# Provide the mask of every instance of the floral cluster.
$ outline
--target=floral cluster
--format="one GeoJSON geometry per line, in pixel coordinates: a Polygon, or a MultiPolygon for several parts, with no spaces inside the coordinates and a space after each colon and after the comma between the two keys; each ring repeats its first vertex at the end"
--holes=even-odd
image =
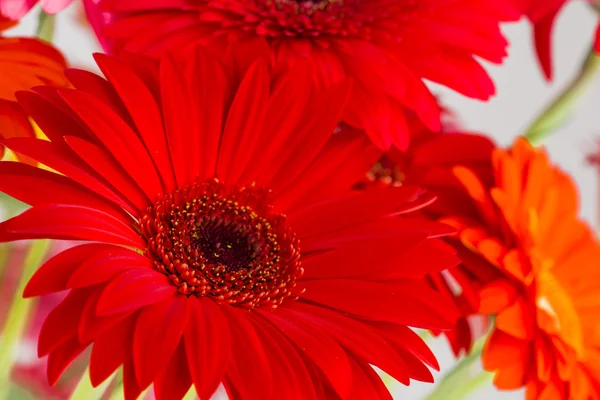
{"type": "MultiPolygon", "coordinates": [[[[392,399],[396,383],[427,382],[436,387],[428,398],[462,399],[482,376],[500,390],[524,389],[516,396],[530,400],[600,400],[600,240],[581,215],[575,181],[554,163],[540,142],[555,128],[556,112],[564,113],[589,79],[576,79],[538,121],[536,129],[517,137],[508,148],[497,145],[487,134],[465,131],[458,122],[450,103],[440,103],[431,82],[485,102],[497,92],[485,64],[503,64],[509,53],[503,26],[524,18],[531,22],[537,57],[545,79],[553,81],[552,27],[567,0],[82,0],[80,6],[104,53],[93,54],[100,74],[72,67],[52,42],[54,15],[76,2],[65,0],[0,0],[0,203],[5,215],[0,223],[0,363],[0,395],[81,400],[107,398],[174,400],[189,399],[392,399]],[[442,379],[429,334],[445,336],[457,360],[457,368],[442,379]],[[16,37],[10,30],[34,12],[39,14],[38,37],[16,37]],[[20,357],[29,342],[37,342],[37,357],[20,357]],[[479,360],[484,370],[474,378],[464,370],[479,360]]],[[[590,77],[600,66],[600,25],[591,46],[581,76],[590,77]]],[[[590,13],[600,10],[591,0],[590,13]]]]}

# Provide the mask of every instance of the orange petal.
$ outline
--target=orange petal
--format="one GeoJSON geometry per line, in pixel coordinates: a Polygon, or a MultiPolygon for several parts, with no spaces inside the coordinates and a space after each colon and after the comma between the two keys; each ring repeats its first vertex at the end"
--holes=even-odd
{"type": "Polygon", "coordinates": [[[550,351],[547,347],[544,341],[536,340],[535,343],[535,348],[537,371],[537,376],[540,381],[547,382],[550,380],[552,369],[554,365],[554,360],[550,351]]]}
{"type": "Polygon", "coordinates": [[[503,259],[506,254],[506,249],[502,242],[497,239],[493,238],[488,238],[480,241],[478,245],[478,249],[479,253],[483,255],[486,259],[496,267],[500,267],[503,259]]]}
{"type": "Polygon", "coordinates": [[[493,382],[496,387],[501,390],[513,390],[521,388],[526,382],[527,370],[530,367],[526,364],[515,364],[504,368],[496,372],[494,377],[493,382]]]}
{"type": "Polygon", "coordinates": [[[23,38],[12,38],[0,37],[0,98],[15,101],[14,92],[21,90],[27,90],[34,86],[43,85],[65,86],[67,82],[63,72],[66,67],[66,62],[61,53],[50,45],[37,39],[23,38]]]}
{"type": "Polygon", "coordinates": [[[498,329],[515,337],[520,339],[531,340],[534,336],[534,329],[532,317],[527,309],[527,305],[523,299],[519,299],[507,308],[497,315],[495,322],[498,329]]]}
{"type": "Polygon", "coordinates": [[[510,250],[506,255],[503,260],[503,269],[519,280],[523,282],[525,285],[529,285],[533,280],[531,263],[528,257],[520,250],[510,250]]]}
{"type": "Polygon", "coordinates": [[[528,365],[531,360],[531,343],[511,336],[498,330],[494,330],[486,342],[482,355],[482,359],[483,367],[489,371],[494,371],[507,368],[513,365],[528,365]]]}
{"type": "MultiPolygon", "coordinates": [[[[35,132],[25,112],[18,103],[2,99],[0,99],[0,138],[3,139],[15,137],[35,137],[35,132]]],[[[35,161],[27,157],[17,154],[17,157],[22,161],[34,165],[35,161]]],[[[4,149],[1,145],[1,156],[4,156],[4,149]]]]}
{"type": "Polygon", "coordinates": [[[497,222],[497,217],[494,205],[488,194],[488,191],[474,172],[467,168],[460,166],[453,168],[453,173],[465,188],[469,195],[473,200],[482,218],[489,224],[493,226],[497,222]]]}
{"type": "Polygon", "coordinates": [[[480,303],[479,312],[483,314],[494,315],[498,313],[513,303],[516,295],[516,291],[514,287],[505,280],[497,280],[484,286],[480,291],[480,303]]]}

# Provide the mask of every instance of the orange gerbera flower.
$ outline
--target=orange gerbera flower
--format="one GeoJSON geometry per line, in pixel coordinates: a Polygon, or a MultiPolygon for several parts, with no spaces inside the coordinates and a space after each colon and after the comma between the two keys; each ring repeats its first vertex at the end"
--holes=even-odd
{"type": "MultiPolygon", "coordinates": [[[[27,115],[15,99],[15,92],[42,85],[63,86],[68,83],[62,72],[66,67],[66,61],[59,51],[47,43],[33,38],[7,37],[2,34],[14,26],[15,22],[0,16],[0,138],[17,137],[34,137],[34,132],[27,115]]],[[[4,147],[0,145],[0,159],[4,154],[4,147]]],[[[18,158],[26,160],[23,156],[18,158]]]]}
{"type": "MultiPolygon", "coordinates": [[[[464,166],[454,167],[454,174],[464,186],[478,212],[478,217],[448,217],[442,220],[458,228],[460,242],[468,249],[503,273],[502,277],[486,284],[480,293],[480,313],[495,315],[495,328],[484,349],[483,362],[485,369],[495,372],[494,384],[501,389],[514,389],[526,386],[528,399],[557,399],[584,400],[600,398],[600,321],[596,318],[600,310],[600,246],[589,227],[578,218],[577,192],[570,177],[549,162],[546,152],[534,148],[524,139],[518,139],[511,150],[496,149],[493,154],[494,178],[492,185],[484,182],[476,171],[464,166]]],[[[463,264],[470,264],[470,259],[463,259],[463,264]]]]}
{"type": "Polygon", "coordinates": [[[63,74],[66,64],[65,60],[61,53],[50,45],[40,40],[32,38],[12,37],[1,36],[3,32],[16,24],[12,21],[0,16],[0,98],[15,101],[14,92],[21,90],[25,90],[35,86],[45,85],[60,86],[66,85],[67,81],[63,74]]]}

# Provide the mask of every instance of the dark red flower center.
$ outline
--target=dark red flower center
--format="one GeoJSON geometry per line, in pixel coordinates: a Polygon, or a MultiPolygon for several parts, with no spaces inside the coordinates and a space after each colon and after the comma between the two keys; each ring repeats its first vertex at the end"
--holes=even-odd
{"type": "Polygon", "coordinates": [[[297,296],[296,281],[301,275],[299,244],[294,234],[286,224],[285,216],[274,212],[266,191],[255,187],[230,188],[213,179],[202,183],[197,183],[168,195],[151,207],[141,221],[142,233],[147,243],[146,255],[153,259],[156,270],[167,275],[182,294],[213,297],[222,302],[242,307],[251,308],[260,305],[278,306],[285,298],[297,296]]]}
{"type": "Polygon", "coordinates": [[[384,185],[401,186],[405,178],[405,177],[398,164],[384,154],[380,159],[370,170],[367,174],[367,179],[371,182],[380,183],[384,185]]]}
{"type": "Polygon", "coordinates": [[[211,21],[220,22],[223,29],[223,34],[232,34],[238,29],[244,32],[253,31],[257,34],[271,39],[295,37],[306,37],[310,38],[321,37],[355,36],[370,37],[372,31],[369,27],[374,19],[385,11],[374,11],[371,6],[365,11],[360,4],[367,4],[369,1],[351,0],[223,0],[216,2],[209,2],[209,8],[219,10],[217,14],[209,10],[211,21]]]}

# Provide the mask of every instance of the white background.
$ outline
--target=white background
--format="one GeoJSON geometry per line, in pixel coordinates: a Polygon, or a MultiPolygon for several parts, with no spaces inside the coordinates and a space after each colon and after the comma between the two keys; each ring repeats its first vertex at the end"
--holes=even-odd
{"type": "MultiPolygon", "coordinates": [[[[533,52],[530,27],[525,21],[505,26],[504,30],[511,43],[509,57],[502,66],[489,66],[489,71],[497,86],[497,95],[487,103],[470,100],[443,88],[434,87],[445,104],[455,110],[465,128],[490,134],[501,144],[508,145],[561,90],[575,74],[590,46],[596,19],[590,7],[582,1],[573,1],[562,13],[557,22],[554,34],[555,66],[555,80],[551,85],[543,79],[533,52]]],[[[585,164],[585,155],[595,150],[596,137],[600,137],[600,78],[597,77],[571,120],[546,142],[552,158],[561,165],[575,177],[581,192],[582,215],[594,225],[597,218],[597,179],[595,171],[585,164]]],[[[95,70],[90,53],[100,50],[91,33],[83,24],[78,3],[74,5],[58,17],[55,44],[67,57],[71,65],[95,70]]],[[[430,385],[415,383],[408,388],[394,387],[395,398],[419,399],[431,389],[430,385]]],[[[473,395],[471,399],[524,399],[523,392],[511,392],[499,393],[489,386],[473,395]]],[[[455,362],[444,341],[431,343],[442,365],[442,372],[435,375],[437,379],[455,362]]],[[[33,33],[36,20],[35,12],[29,14],[20,26],[9,33],[27,35],[33,33]]]]}

